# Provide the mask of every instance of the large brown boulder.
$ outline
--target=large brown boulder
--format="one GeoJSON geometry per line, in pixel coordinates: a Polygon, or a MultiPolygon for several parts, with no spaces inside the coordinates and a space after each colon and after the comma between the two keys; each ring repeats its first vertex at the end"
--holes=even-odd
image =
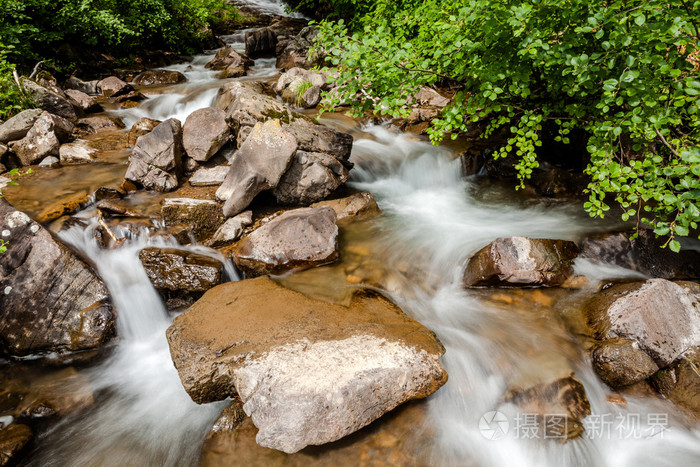
{"type": "Polygon", "coordinates": [[[331,207],[336,213],[338,225],[355,221],[365,220],[380,214],[381,212],[372,194],[368,192],[360,192],[344,198],[322,201],[313,204],[309,207],[315,208],[320,207],[331,207]]]}
{"type": "Polygon", "coordinates": [[[561,240],[535,239],[520,237],[509,237],[507,238],[498,238],[476,253],[468,262],[463,279],[464,287],[483,286],[508,286],[512,287],[535,286],[559,286],[573,274],[573,261],[578,253],[578,249],[573,242],[561,240]]]}
{"type": "Polygon", "coordinates": [[[625,339],[612,339],[604,342],[594,348],[591,355],[593,366],[596,372],[605,383],[614,388],[629,386],[645,379],[657,372],[659,368],[651,357],[639,347],[636,341],[625,339]]]}
{"type": "Polygon", "coordinates": [[[50,233],[23,213],[16,210],[4,200],[0,198],[0,233],[8,245],[0,263],[0,348],[7,354],[21,356],[37,353],[52,352],[63,353],[97,348],[115,335],[115,317],[111,307],[108,290],[91,268],[53,238],[50,233]]]}
{"type": "Polygon", "coordinates": [[[359,429],[406,401],[426,397],[445,383],[447,376],[439,361],[444,349],[432,332],[406,316],[390,302],[379,296],[355,295],[349,307],[318,301],[284,288],[265,277],[222,284],[210,290],[186,312],[176,318],[167,332],[172,357],[186,391],[198,403],[224,399],[237,394],[244,404],[243,408],[258,428],[257,443],[292,454],[308,445],[324,444],[341,438],[359,429]]]}
{"type": "Polygon", "coordinates": [[[56,115],[51,114],[47,112],[43,112],[23,139],[12,144],[12,149],[19,158],[23,165],[31,165],[37,163],[47,156],[58,156],[60,144],[67,141],[71,136],[74,126],[70,121],[56,115]]]}
{"type": "Polygon", "coordinates": [[[96,98],[78,90],[69,89],[65,91],[65,94],[70,103],[76,108],[85,113],[95,112],[102,110],[102,108],[98,103],[96,98]]]}
{"type": "Polygon", "coordinates": [[[133,80],[133,83],[140,86],[151,86],[175,84],[181,83],[187,81],[186,76],[180,72],[172,70],[149,70],[138,74],[133,80]]]}
{"type": "Polygon", "coordinates": [[[284,70],[289,70],[295,67],[299,67],[307,69],[311,68],[321,62],[322,56],[309,57],[309,52],[312,42],[318,33],[318,29],[314,27],[306,27],[300,31],[297,35],[290,39],[279,41],[276,48],[277,58],[276,64],[277,68],[284,70]]]}
{"type": "Polygon", "coordinates": [[[125,126],[121,119],[117,117],[110,117],[102,115],[104,116],[85,117],[78,120],[76,126],[79,134],[86,136],[104,131],[116,131],[125,128],[125,126]]]}
{"type": "Polygon", "coordinates": [[[185,292],[203,292],[221,283],[223,268],[223,264],[219,261],[208,256],[172,248],[145,248],[139,252],[139,258],[144,267],[151,282],[158,291],[185,292]]]}
{"type": "Polygon", "coordinates": [[[157,126],[149,133],[138,138],[129,160],[129,164],[124,178],[140,185],[147,189],[165,192],[173,190],[178,187],[180,175],[182,171],[182,130],[180,122],[175,119],[168,119],[157,126]]]}
{"type": "Polygon", "coordinates": [[[670,366],[656,373],[651,380],[652,384],[656,390],[668,399],[687,410],[694,415],[696,419],[700,419],[700,347],[694,347],[685,353],[680,357],[670,366]]]}
{"type": "Polygon", "coordinates": [[[316,106],[320,103],[322,91],[329,89],[327,74],[303,69],[304,68],[296,67],[282,74],[275,85],[275,91],[281,95],[282,99],[291,104],[306,108],[312,108],[316,106]]]}
{"type": "Polygon", "coordinates": [[[339,257],[338,244],[338,230],[335,212],[329,207],[321,208],[304,208],[288,211],[265,224],[243,238],[237,245],[234,251],[234,260],[237,266],[249,275],[280,274],[291,270],[300,269],[331,263],[339,257]]]}
{"type": "Polygon", "coordinates": [[[323,200],[339,187],[346,182],[349,176],[349,171],[343,164],[333,157],[323,153],[309,152],[298,150],[291,165],[282,177],[277,187],[272,191],[278,203],[288,205],[306,205],[323,200]]]}
{"type": "Polygon", "coordinates": [[[75,121],[77,117],[74,107],[64,95],[54,91],[43,86],[33,81],[23,77],[21,81],[22,86],[26,94],[30,96],[38,107],[50,113],[64,118],[71,121],[75,121]]]}
{"type": "Polygon", "coordinates": [[[238,151],[234,154],[229,171],[223,183],[216,193],[217,198],[226,201],[223,212],[226,217],[231,217],[243,211],[260,192],[276,187],[282,176],[286,172],[290,165],[297,148],[297,143],[295,137],[281,127],[279,120],[273,119],[264,123],[257,123],[252,131],[238,151]]]}
{"type": "Polygon", "coordinates": [[[245,75],[248,69],[253,63],[249,58],[236,52],[232,46],[228,45],[218,50],[214,58],[204,66],[213,70],[222,70],[221,77],[224,78],[233,78],[243,76],[245,75]]]}
{"type": "MultiPolygon", "coordinates": [[[[652,279],[647,281],[616,284],[598,293],[586,303],[585,310],[595,338],[602,341],[620,338],[634,342],[639,349],[647,354],[659,368],[665,368],[683,353],[700,344],[700,294],[692,282],[687,286],[661,279],[652,279]]],[[[622,369],[626,364],[635,364],[630,370],[643,371],[636,367],[641,359],[620,358],[611,363],[622,369]]],[[[608,360],[616,355],[608,353],[608,360]]]]}
{"type": "Polygon", "coordinates": [[[197,110],[188,116],[183,127],[183,143],[184,149],[188,156],[196,161],[201,162],[207,161],[219,151],[231,138],[231,131],[225,119],[226,115],[224,111],[220,109],[210,107],[197,110]]]}
{"type": "Polygon", "coordinates": [[[127,83],[115,76],[110,76],[96,83],[96,91],[106,97],[116,97],[124,95],[134,91],[133,87],[127,83]]]}

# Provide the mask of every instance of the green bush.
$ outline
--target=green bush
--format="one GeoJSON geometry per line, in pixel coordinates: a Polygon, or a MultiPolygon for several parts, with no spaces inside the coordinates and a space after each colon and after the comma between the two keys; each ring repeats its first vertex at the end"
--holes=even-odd
{"type": "Polygon", "coordinates": [[[0,120],[6,120],[15,114],[33,105],[32,99],[21,91],[14,80],[12,73],[14,67],[3,59],[2,53],[0,55],[0,120]]]}
{"type": "Polygon", "coordinates": [[[634,218],[653,227],[658,235],[668,235],[670,248],[677,252],[681,246],[673,236],[687,236],[700,222],[700,140],[698,111],[700,88],[698,50],[700,1],[684,0],[534,0],[530,1],[376,0],[364,3],[365,12],[348,23],[342,20],[321,22],[317,45],[330,53],[331,64],[340,66],[339,92],[325,99],[329,107],[350,99],[357,114],[369,110],[398,117],[409,114],[409,100],[420,85],[450,85],[459,91],[428,131],[434,141],[468,131],[476,122],[488,122],[485,137],[505,128],[509,135],[495,157],[516,154],[521,186],[538,166],[537,151],[545,122],[558,128],[558,140],[568,144],[571,130],[582,130],[589,136],[587,146],[590,155],[587,212],[602,218],[613,202],[623,209],[622,219],[634,218]]]}

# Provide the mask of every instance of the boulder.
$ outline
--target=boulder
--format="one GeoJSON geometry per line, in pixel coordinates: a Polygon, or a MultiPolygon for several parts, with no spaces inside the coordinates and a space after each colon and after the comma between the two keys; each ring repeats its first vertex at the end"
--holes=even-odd
{"type": "Polygon", "coordinates": [[[282,176],[286,172],[290,165],[297,148],[297,142],[293,135],[281,128],[279,120],[275,119],[262,123],[257,123],[252,131],[238,151],[233,156],[230,169],[222,185],[216,192],[217,198],[226,201],[223,211],[226,217],[231,217],[244,210],[260,191],[271,189],[277,186],[282,176]]]}
{"type": "MultiPolygon", "coordinates": [[[[676,283],[661,279],[652,279],[647,281],[616,284],[598,293],[586,303],[585,310],[587,318],[596,338],[600,341],[619,338],[626,339],[633,342],[654,361],[659,368],[664,368],[685,352],[696,346],[700,346],[700,291],[682,283],[676,283]]],[[[639,359],[622,358],[627,354],[622,353],[621,358],[614,363],[620,367],[619,371],[627,371],[635,373],[648,372],[646,364],[639,366],[639,359]],[[628,363],[635,366],[627,369],[623,366],[628,363]]]]}
{"type": "Polygon", "coordinates": [[[153,119],[146,117],[142,117],[135,122],[130,130],[130,132],[137,134],[140,136],[148,133],[161,123],[161,121],[153,119]]]}
{"type": "Polygon", "coordinates": [[[309,57],[309,49],[318,32],[317,28],[313,27],[306,27],[299,32],[295,37],[289,40],[279,42],[276,49],[277,56],[276,67],[283,70],[289,70],[295,67],[299,67],[309,69],[322,62],[323,57],[319,56],[309,57]]]}
{"type": "Polygon", "coordinates": [[[178,71],[170,70],[149,70],[138,74],[133,80],[133,83],[140,86],[146,86],[169,85],[181,83],[187,81],[187,79],[185,75],[178,71]]]}
{"type": "Polygon", "coordinates": [[[463,278],[464,287],[485,286],[508,286],[512,287],[535,286],[556,286],[560,285],[573,274],[573,261],[578,253],[578,249],[573,242],[561,240],[533,239],[522,237],[510,237],[506,238],[498,238],[479,251],[468,261],[463,278]]]}
{"type": "Polygon", "coordinates": [[[203,292],[221,283],[222,279],[223,264],[219,261],[208,256],[172,248],[145,248],[139,252],[139,257],[153,286],[160,291],[185,292],[203,292]]]}
{"type": "Polygon", "coordinates": [[[570,375],[524,388],[515,387],[510,389],[503,399],[517,404],[523,413],[536,415],[545,437],[564,440],[579,438],[585,430],[581,420],[591,414],[591,408],[583,384],[571,374],[570,375]],[[554,423],[552,417],[560,418],[554,423]]]}
{"type": "Polygon", "coordinates": [[[326,74],[295,67],[284,73],[279,79],[275,87],[276,92],[280,93],[283,100],[289,103],[306,108],[311,108],[315,107],[320,103],[321,97],[321,91],[330,88],[327,84],[328,78],[326,74]]]}
{"type": "Polygon", "coordinates": [[[323,200],[348,180],[349,173],[343,164],[331,156],[321,153],[309,152],[298,150],[289,169],[282,177],[277,187],[272,191],[278,203],[289,205],[306,205],[323,200]]]}
{"type": "Polygon", "coordinates": [[[284,104],[269,96],[262,94],[261,89],[251,84],[234,81],[225,85],[220,89],[214,106],[226,111],[226,120],[236,133],[239,148],[254,125],[259,122],[274,118],[280,119],[284,123],[295,118],[292,113],[284,104]]]}
{"type": "Polygon", "coordinates": [[[39,167],[44,168],[56,168],[60,166],[60,159],[54,156],[49,156],[45,158],[39,163],[39,167]]]}
{"type": "Polygon", "coordinates": [[[64,118],[71,121],[75,121],[77,117],[75,110],[73,106],[66,97],[58,94],[45,87],[40,85],[35,82],[23,77],[20,81],[24,90],[34,101],[38,107],[50,113],[64,118]]]}
{"type": "Polygon", "coordinates": [[[71,104],[76,108],[86,113],[92,112],[96,112],[102,110],[101,106],[98,103],[96,98],[89,95],[83,92],[76,90],[69,89],[65,91],[66,96],[71,104]]]}
{"type": "Polygon", "coordinates": [[[203,167],[196,170],[189,180],[190,185],[195,186],[217,186],[222,184],[229,170],[229,166],[223,165],[209,168],[205,168],[203,167]]]}
{"type": "Polygon", "coordinates": [[[643,380],[657,372],[659,368],[651,357],[639,347],[636,341],[625,339],[612,339],[603,342],[593,350],[591,357],[595,371],[606,384],[613,388],[619,388],[631,385],[643,380]]]}
{"type": "Polygon", "coordinates": [[[253,58],[275,54],[277,42],[277,35],[271,28],[259,28],[261,29],[248,30],[245,34],[245,52],[248,57],[253,58]]]}
{"type": "Polygon", "coordinates": [[[216,70],[222,70],[221,78],[233,78],[245,75],[248,69],[253,63],[249,58],[240,54],[231,46],[228,45],[218,50],[214,58],[204,66],[209,69],[216,70]]]}
{"type": "Polygon", "coordinates": [[[196,161],[201,162],[207,161],[219,151],[231,138],[231,130],[226,121],[226,114],[223,110],[216,108],[210,107],[197,110],[189,115],[186,120],[183,129],[183,143],[184,149],[188,156],[196,161]]]}
{"type": "Polygon", "coordinates": [[[67,141],[71,136],[74,127],[70,121],[56,115],[51,114],[47,112],[43,112],[23,139],[14,143],[11,147],[24,166],[31,165],[36,163],[48,156],[55,156],[59,155],[59,149],[61,142],[67,141]]]}
{"type": "Polygon", "coordinates": [[[671,365],[655,374],[651,380],[653,386],[658,392],[671,401],[689,411],[693,414],[696,420],[700,419],[700,347],[694,347],[683,354],[671,365]]]}
{"type": "Polygon", "coordinates": [[[115,76],[111,76],[101,80],[96,84],[97,92],[106,97],[116,97],[127,94],[134,91],[133,87],[115,76]]]}
{"type": "Polygon", "coordinates": [[[252,225],[252,211],[245,211],[229,219],[217,230],[208,243],[209,246],[216,248],[233,242],[239,239],[242,235],[246,226],[252,225]]]}
{"type": "Polygon", "coordinates": [[[445,350],[432,332],[406,316],[388,300],[376,295],[356,295],[348,307],[319,301],[284,288],[265,277],[220,285],[210,290],[186,312],[176,318],[167,333],[172,357],[186,391],[198,403],[220,400],[237,394],[243,403],[243,408],[258,429],[257,442],[262,446],[293,453],[308,445],[318,445],[337,440],[359,429],[408,400],[427,397],[445,383],[447,376],[438,360],[445,350]]]}
{"type": "Polygon", "coordinates": [[[135,146],[129,158],[129,164],[124,178],[138,184],[149,190],[166,192],[171,191],[178,187],[179,179],[182,169],[182,130],[180,122],[175,119],[168,119],[157,126],[149,133],[138,138],[135,146]]]}
{"type": "Polygon", "coordinates": [[[337,224],[341,225],[348,222],[364,220],[380,214],[381,212],[372,194],[368,192],[360,192],[344,198],[337,199],[318,202],[311,205],[312,208],[325,207],[330,207],[335,211],[337,219],[337,224]]]}
{"type": "Polygon", "coordinates": [[[335,212],[330,208],[302,208],[288,211],[270,221],[243,238],[237,245],[234,251],[234,260],[238,268],[250,275],[281,274],[289,271],[327,264],[337,260],[339,256],[338,243],[338,230],[335,212]]]}
{"type": "Polygon", "coordinates": [[[62,164],[80,164],[92,162],[96,160],[98,155],[98,151],[90,146],[88,142],[84,140],[78,140],[73,142],[62,145],[59,150],[60,160],[62,164]]]}
{"type": "Polygon", "coordinates": [[[223,223],[225,219],[223,216],[221,204],[214,201],[184,198],[169,198],[162,201],[161,215],[164,222],[167,227],[175,227],[181,225],[186,225],[200,242],[215,232],[223,223]]]}
{"type": "Polygon", "coordinates": [[[112,97],[111,100],[116,103],[119,103],[121,108],[131,108],[136,106],[141,101],[142,101],[148,98],[140,92],[136,91],[132,91],[116,97],[112,97]]]}
{"type": "Polygon", "coordinates": [[[306,119],[300,118],[296,118],[289,123],[284,125],[283,128],[290,132],[297,140],[299,149],[310,152],[318,152],[327,154],[342,162],[348,169],[352,168],[352,163],[348,162],[352,151],[353,142],[353,138],[350,134],[343,133],[331,128],[313,123],[306,119]]]}
{"type": "Polygon", "coordinates": [[[421,86],[419,90],[414,97],[415,101],[418,105],[425,106],[429,106],[434,107],[443,108],[450,103],[450,99],[447,98],[441,95],[435,90],[431,88],[425,86],[421,86]]]}
{"type": "Polygon", "coordinates": [[[3,143],[19,140],[25,137],[36,121],[44,112],[40,109],[29,109],[23,111],[12,117],[0,125],[0,142],[3,143]]]}
{"type": "Polygon", "coordinates": [[[18,356],[49,352],[63,353],[97,348],[115,335],[115,318],[110,302],[108,290],[91,268],[53,238],[50,233],[23,213],[14,209],[4,200],[0,198],[0,230],[2,237],[8,244],[0,266],[0,348],[9,355],[18,356]]]}
{"type": "Polygon", "coordinates": [[[581,256],[595,262],[613,264],[640,272],[647,276],[672,280],[695,280],[700,279],[700,252],[692,250],[683,250],[681,254],[674,253],[669,248],[660,248],[666,241],[662,238],[657,238],[651,230],[640,229],[636,238],[631,238],[634,232],[623,232],[598,234],[587,237],[583,240],[581,248],[581,256]]]}
{"type": "Polygon", "coordinates": [[[78,119],[76,126],[79,134],[85,136],[104,131],[114,131],[123,129],[125,126],[123,122],[117,117],[97,116],[78,119]]]}
{"type": "Polygon", "coordinates": [[[19,455],[30,442],[33,438],[33,434],[30,428],[25,425],[13,423],[6,427],[0,429],[0,466],[18,465],[19,455]]]}
{"type": "Polygon", "coordinates": [[[70,89],[75,90],[91,95],[97,94],[98,92],[97,88],[98,80],[84,81],[76,77],[72,76],[68,78],[64,84],[64,89],[70,89]]]}

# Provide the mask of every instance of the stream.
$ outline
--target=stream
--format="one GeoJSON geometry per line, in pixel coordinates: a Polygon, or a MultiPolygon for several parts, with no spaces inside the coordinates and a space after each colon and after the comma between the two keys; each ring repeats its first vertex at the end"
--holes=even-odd
{"type": "MultiPolygon", "coordinates": [[[[407,314],[435,332],[447,350],[442,360],[450,379],[446,385],[422,403],[428,413],[425,422],[434,427],[434,435],[419,447],[425,466],[577,466],[700,465],[700,432],[685,425],[673,406],[648,397],[626,395],[626,405],[608,401],[611,390],[599,380],[577,338],[554,316],[578,308],[601,279],[640,277],[634,271],[577,260],[576,272],[589,278],[590,286],[543,297],[510,289],[498,296],[480,291],[465,291],[461,286],[461,273],[467,258],[497,237],[524,236],[577,240],[587,233],[612,230],[614,224],[590,220],[577,202],[548,201],[527,196],[478,176],[462,177],[460,162],[449,148],[433,146],[424,139],[391,130],[385,125],[362,125],[342,115],[325,114],[319,121],[354,135],[350,187],[372,192],[384,214],[342,232],[349,245],[364,247],[377,266],[383,288],[407,314]],[[501,400],[512,383],[535,383],[571,371],[584,385],[593,410],[582,438],[565,443],[523,436],[513,424],[518,416],[515,407],[501,400]],[[491,440],[480,426],[481,417],[496,409],[510,420],[504,438],[491,440]],[[662,424],[653,424],[655,414],[668,415],[662,424]],[[605,420],[611,421],[607,432],[599,431],[605,420]]],[[[197,465],[205,435],[227,402],[197,405],[188,397],[172,364],[164,331],[173,320],[138,260],[138,251],[147,246],[177,246],[176,242],[140,233],[116,250],[100,249],[91,233],[94,221],[85,228],[77,226],[61,232],[60,237],[91,260],[110,289],[118,315],[119,342],[108,358],[80,372],[89,378],[97,397],[95,407],[77,417],[66,417],[38,439],[28,465],[39,466],[197,465]]],[[[203,66],[212,58],[212,50],[188,63],[165,67],[185,73],[188,82],[146,91],[147,99],[135,108],[108,110],[130,127],[140,117],[185,119],[191,112],[211,105],[224,82],[203,66]]],[[[339,264],[298,273],[283,279],[288,286],[319,295],[341,293],[336,285],[348,263],[339,264]]],[[[122,177],[125,155],[107,163],[75,167],[53,178],[55,185],[74,183],[79,174],[104,174],[105,180],[122,177]]],[[[275,59],[257,59],[245,80],[276,80],[275,59]]],[[[240,279],[232,263],[215,250],[198,245],[181,247],[225,261],[228,281],[240,279]]],[[[257,0],[246,2],[272,14],[285,14],[280,2],[257,0]]],[[[222,39],[243,52],[244,31],[222,39]]],[[[89,220],[92,212],[77,214],[89,220]]],[[[138,203],[150,202],[142,196],[138,203]]]]}

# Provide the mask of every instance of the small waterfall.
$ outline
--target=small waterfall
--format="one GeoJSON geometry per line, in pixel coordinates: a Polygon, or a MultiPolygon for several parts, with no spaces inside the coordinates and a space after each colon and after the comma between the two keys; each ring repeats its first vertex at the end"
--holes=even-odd
{"type": "MultiPolygon", "coordinates": [[[[59,237],[92,260],[110,291],[118,316],[119,340],[113,354],[101,364],[84,372],[89,378],[98,397],[96,406],[80,418],[66,418],[51,430],[41,442],[41,449],[31,461],[31,465],[54,466],[192,465],[196,463],[204,436],[226,402],[200,405],[193,402],[182,386],[171,359],[165,332],[171,321],[159,295],[152,286],[138,258],[139,251],[146,247],[179,247],[224,260],[220,253],[204,247],[182,247],[173,241],[152,238],[145,232],[128,241],[119,249],[101,250],[91,235],[94,225],[85,229],[75,226],[61,233],[59,237]]],[[[231,279],[238,279],[231,260],[225,260],[226,274],[231,279]]]]}

